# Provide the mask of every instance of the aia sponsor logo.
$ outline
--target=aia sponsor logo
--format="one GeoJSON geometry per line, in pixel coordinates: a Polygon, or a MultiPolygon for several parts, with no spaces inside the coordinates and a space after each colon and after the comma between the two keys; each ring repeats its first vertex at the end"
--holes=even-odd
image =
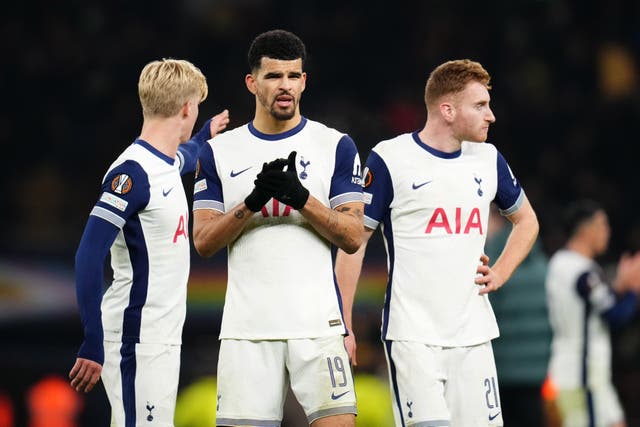
{"type": "Polygon", "coordinates": [[[268,217],[289,216],[293,208],[288,205],[284,204],[280,202],[277,199],[273,198],[262,207],[261,212],[262,216],[266,218],[268,217]]]}
{"type": "Polygon", "coordinates": [[[183,238],[188,240],[189,237],[187,228],[188,222],[188,213],[184,215],[180,215],[176,229],[176,230],[173,237],[173,244],[177,243],[179,237],[182,236],[183,238]]]}
{"type": "Polygon", "coordinates": [[[448,211],[444,208],[440,207],[435,209],[429,221],[425,230],[425,234],[431,234],[435,232],[443,232],[447,234],[469,234],[475,231],[482,236],[483,232],[480,209],[476,207],[471,210],[468,215],[464,214],[461,206],[448,211]]]}

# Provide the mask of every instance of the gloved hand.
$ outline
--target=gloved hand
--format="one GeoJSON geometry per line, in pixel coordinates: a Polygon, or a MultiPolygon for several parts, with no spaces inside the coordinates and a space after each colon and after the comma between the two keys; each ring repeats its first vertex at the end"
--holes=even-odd
{"type": "Polygon", "coordinates": [[[251,193],[244,200],[245,204],[251,211],[256,212],[260,211],[265,204],[274,196],[272,192],[262,187],[257,185],[259,177],[275,173],[283,173],[282,170],[287,163],[286,159],[279,158],[268,163],[264,163],[261,171],[257,176],[257,178],[254,182],[256,185],[251,193]]]}
{"type": "Polygon", "coordinates": [[[260,188],[264,192],[272,194],[277,200],[288,205],[297,210],[301,209],[306,203],[309,197],[309,192],[299,181],[295,163],[296,155],[296,151],[292,151],[287,159],[279,159],[273,162],[282,161],[286,162],[287,167],[287,171],[272,169],[264,173],[259,174],[255,182],[256,188],[260,188]]]}

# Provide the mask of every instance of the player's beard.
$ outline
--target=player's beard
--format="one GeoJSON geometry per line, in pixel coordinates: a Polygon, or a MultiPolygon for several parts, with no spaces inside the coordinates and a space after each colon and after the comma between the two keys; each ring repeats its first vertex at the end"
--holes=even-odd
{"type": "Polygon", "coordinates": [[[278,108],[274,101],[270,109],[270,114],[276,119],[282,121],[290,120],[294,117],[296,109],[297,101],[294,99],[290,109],[284,110],[278,108]]]}
{"type": "Polygon", "coordinates": [[[261,104],[266,108],[268,108],[270,114],[277,120],[284,121],[292,119],[295,115],[298,103],[298,99],[292,95],[288,94],[292,97],[292,102],[289,108],[285,109],[282,109],[277,106],[277,97],[282,94],[277,94],[273,99],[269,106],[266,98],[262,95],[258,95],[258,98],[261,104]]]}

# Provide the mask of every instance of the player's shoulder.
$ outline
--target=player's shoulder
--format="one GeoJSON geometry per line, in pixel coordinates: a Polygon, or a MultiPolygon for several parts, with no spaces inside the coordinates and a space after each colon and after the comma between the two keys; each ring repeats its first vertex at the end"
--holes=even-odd
{"type": "Polygon", "coordinates": [[[134,180],[137,183],[142,182],[149,183],[150,169],[152,169],[145,161],[140,159],[139,156],[130,156],[129,153],[123,152],[108,168],[102,178],[102,182],[111,181],[113,183],[118,182],[129,183],[129,187],[134,180]]]}
{"type": "Polygon", "coordinates": [[[222,146],[226,144],[232,144],[239,140],[247,140],[247,137],[250,133],[249,129],[248,124],[245,124],[216,135],[215,137],[206,141],[213,147],[222,146]]]}
{"type": "Polygon", "coordinates": [[[576,269],[584,270],[585,269],[589,269],[593,267],[593,261],[577,252],[563,248],[555,252],[551,257],[549,263],[549,268],[553,270],[558,269],[564,271],[576,269]]]}
{"type": "Polygon", "coordinates": [[[320,122],[306,118],[305,117],[306,122],[305,127],[305,131],[309,132],[331,136],[335,138],[340,139],[347,134],[346,133],[320,122]]]}
{"type": "Polygon", "coordinates": [[[122,151],[118,157],[111,163],[107,170],[108,173],[116,169],[124,171],[131,171],[140,169],[144,170],[145,156],[146,153],[136,144],[132,143],[122,151]]]}
{"type": "Polygon", "coordinates": [[[473,154],[478,153],[485,153],[495,155],[498,151],[495,145],[491,143],[487,142],[475,142],[463,141],[461,147],[463,153],[473,154]]]}
{"type": "Polygon", "coordinates": [[[383,140],[379,142],[374,146],[372,150],[383,157],[387,155],[398,153],[398,151],[404,147],[409,147],[413,144],[416,144],[412,133],[405,133],[396,136],[389,139],[383,140]]]}

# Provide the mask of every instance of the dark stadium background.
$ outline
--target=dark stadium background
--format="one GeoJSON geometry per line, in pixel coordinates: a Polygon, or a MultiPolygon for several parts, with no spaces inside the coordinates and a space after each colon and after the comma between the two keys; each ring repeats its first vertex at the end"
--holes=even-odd
{"type": "MultiPolygon", "coordinates": [[[[640,3],[632,0],[585,1],[503,0],[484,2],[460,1],[333,1],[201,0],[140,2],[76,0],[56,2],[34,1],[5,3],[0,14],[0,92],[2,96],[0,126],[4,162],[0,182],[0,409],[7,400],[14,406],[16,426],[27,425],[27,391],[48,374],[67,376],[81,338],[73,286],[73,257],[85,220],[98,195],[98,184],[109,163],[135,138],[142,122],[136,87],[139,71],[149,61],[163,57],[186,58],[198,65],[207,77],[211,94],[201,107],[198,128],[205,118],[228,107],[233,128],[251,120],[254,100],[245,89],[246,50],[253,37],[266,29],[283,28],[296,32],[305,42],[309,51],[307,88],[302,101],[302,114],[349,133],[357,143],[363,162],[373,144],[396,134],[420,128],[424,122],[423,89],[429,70],[447,59],[468,57],[482,62],[493,76],[492,105],[497,119],[488,140],[498,146],[516,172],[540,218],[542,243],[549,254],[563,242],[557,221],[558,209],[578,196],[595,198],[607,207],[613,226],[611,252],[600,261],[609,264],[623,251],[640,249],[640,199],[637,150],[640,115],[640,3]]],[[[194,253],[187,322],[185,326],[181,386],[215,373],[218,331],[225,276],[224,253],[205,261],[194,253]]],[[[360,371],[386,374],[378,334],[385,262],[381,240],[371,242],[355,312],[362,359],[360,371]]],[[[640,392],[640,318],[614,336],[614,374],[631,426],[640,426],[637,398],[640,392]]],[[[103,391],[99,389],[85,399],[79,423],[83,427],[108,425],[103,391]]],[[[190,195],[191,176],[183,180],[190,195]]]]}

